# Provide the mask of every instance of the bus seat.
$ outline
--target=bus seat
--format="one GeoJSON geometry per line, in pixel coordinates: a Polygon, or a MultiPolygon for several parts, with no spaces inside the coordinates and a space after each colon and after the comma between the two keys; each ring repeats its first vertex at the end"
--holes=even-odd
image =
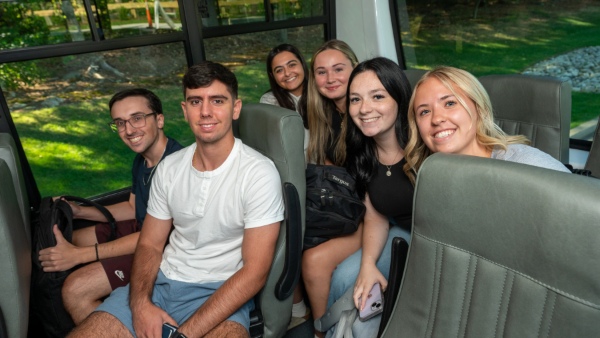
{"type": "Polygon", "coordinates": [[[29,303],[31,272],[31,246],[26,234],[14,184],[13,174],[4,160],[0,159],[0,272],[0,307],[6,327],[0,330],[0,332],[5,329],[10,338],[27,338],[27,333],[29,313],[29,303]]]}
{"type": "Polygon", "coordinates": [[[591,172],[591,176],[598,178],[600,178],[600,120],[599,118],[596,128],[592,141],[592,143],[586,163],[584,167],[585,170],[589,170],[591,172]]]}
{"type": "Polygon", "coordinates": [[[404,71],[407,78],[408,79],[411,86],[411,90],[413,89],[416,84],[420,79],[427,71],[428,70],[414,69],[406,69],[404,71]]]}
{"type": "Polygon", "coordinates": [[[437,153],[426,159],[418,175],[415,190],[412,236],[403,278],[391,317],[384,330],[384,337],[600,337],[600,270],[597,265],[600,251],[600,180],[511,162],[475,157],[437,153]]]}
{"type": "Polygon", "coordinates": [[[531,145],[549,154],[563,163],[569,163],[569,136],[571,117],[571,87],[568,82],[552,77],[512,74],[508,75],[493,75],[483,76],[479,78],[490,97],[494,111],[495,122],[509,135],[523,134],[532,141],[531,145]]]}
{"type": "Polygon", "coordinates": [[[304,130],[302,119],[297,112],[271,105],[255,103],[244,104],[240,116],[234,128],[234,133],[245,143],[271,159],[279,171],[283,187],[285,206],[285,219],[280,229],[273,263],[265,286],[255,299],[258,310],[251,313],[251,337],[280,337],[284,335],[291,317],[292,295],[300,276],[300,263],[304,225],[304,213],[306,184],[305,177],[305,163],[303,146],[304,130]]]}
{"type": "Polygon", "coordinates": [[[21,165],[14,140],[10,134],[6,133],[0,133],[0,159],[4,160],[8,166],[11,172],[16,192],[19,209],[21,213],[26,234],[31,244],[31,234],[30,211],[29,202],[21,165]]]}

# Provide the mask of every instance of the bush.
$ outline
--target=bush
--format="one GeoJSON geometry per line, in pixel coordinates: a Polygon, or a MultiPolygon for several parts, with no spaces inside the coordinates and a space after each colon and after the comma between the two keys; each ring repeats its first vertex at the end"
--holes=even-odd
{"type": "MultiPolygon", "coordinates": [[[[42,17],[28,16],[26,12],[29,8],[25,4],[17,3],[8,3],[0,7],[0,50],[20,48],[47,44],[49,41],[50,31],[42,17]]],[[[19,63],[9,64],[0,64],[0,85],[10,90],[18,88],[24,84],[34,84],[39,80],[42,74],[38,68],[36,61],[19,63]]]]}

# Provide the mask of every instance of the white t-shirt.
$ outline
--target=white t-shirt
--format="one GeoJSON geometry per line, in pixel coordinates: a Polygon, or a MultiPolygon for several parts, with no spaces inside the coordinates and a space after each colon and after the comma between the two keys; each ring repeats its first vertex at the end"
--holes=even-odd
{"type": "Polygon", "coordinates": [[[192,160],[196,147],[195,143],[165,158],[158,167],[153,180],[147,212],[154,217],[163,220],[173,219],[174,231],[170,234],[169,242],[164,252],[160,268],[167,278],[192,283],[204,283],[226,280],[243,266],[241,249],[244,229],[259,227],[283,220],[284,210],[280,177],[277,170],[271,161],[253,149],[243,144],[241,140],[235,138],[235,144],[229,156],[220,167],[212,171],[201,172],[192,167],[192,160]]]}
{"type": "MultiPolygon", "coordinates": [[[[260,103],[264,103],[272,105],[280,106],[272,91],[269,91],[262,95],[259,101],[260,103]]],[[[293,101],[295,106],[296,106],[296,111],[298,111],[298,103],[302,95],[298,96],[297,96],[293,94],[291,92],[289,93],[291,96],[293,101]]]]}
{"type": "Polygon", "coordinates": [[[520,163],[551,169],[568,173],[572,172],[563,164],[548,154],[536,148],[522,144],[509,144],[506,151],[497,146],[493,148],[491,158],[520,163]]]}

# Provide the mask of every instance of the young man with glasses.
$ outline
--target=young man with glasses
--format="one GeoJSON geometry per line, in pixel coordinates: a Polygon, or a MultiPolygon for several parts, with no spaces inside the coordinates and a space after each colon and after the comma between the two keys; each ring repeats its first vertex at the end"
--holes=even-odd
{"type": "MultiPolygon", "coordinates": [[[[110,226],[106,223],[100,223],[95,226],[74,231],[72,244],[65,240],[55,225],[54,231],[58,245],[40,251],[40,258],[45,272],[64,271],[78,265],[88,263],[70,274],[63,285],[62,294],[65,308],[77,325],[91,313],[111,291],[129,283],[133,257],[142,224],[146,215],[151,182],[157,166],[166,156],[182,148],[178,142],[166,136],[163,131],[164,119],[161,101],[153,92],[142,88],[124,90],[114,95],[108,103],[112,120],[109,125],[113,132],[117,133],[125,144],[137,154],[133,162],[132,173],[132,189],[128,201],[106,206],[117,222],[117,239],[109,242],[110,226]]],[[[70,203],[75,218],[84,219],[101,222],[105,220],[102,214],[95,208],[70,203]]]]}
{"type": "Polygon", "coordinates": [[[195,136],[195,143],[167,158],[156,171],[148,207],[148,212],[135,254],[130,286],[115,290],[69,337],[160,337],[164,322],[178,327],[169,337],[248,337],[249,313],[253,306],[253,297],[264,286],[272,261],[281,221],[284,215],[281,181],[274,163],[233,136],[232,124],[239,116],[242,104],[237,95],[237,81],[234,74],[222,65],[206,61],[189,68],[183,78],[184,100],[182,107],[185,118],[195,136]]]}

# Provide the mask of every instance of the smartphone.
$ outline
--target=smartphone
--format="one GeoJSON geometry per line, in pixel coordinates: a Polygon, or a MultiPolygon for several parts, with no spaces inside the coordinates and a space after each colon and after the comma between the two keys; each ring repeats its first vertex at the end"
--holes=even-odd
{"type": "Polygon", "coordinates": [[[163,323],[162,330],[162,338],[169,338],[177,329],[178,328],[168,323],[163,323]]]}
{"type": "Polygon", "coordinates": [[[369,293],[367,301],[366,301],[364,309],[359,312],[359,321],[365,321],[383,312],[383,306],[384,302],[380,284],[376,282],[373,286],[369,293]]]}

